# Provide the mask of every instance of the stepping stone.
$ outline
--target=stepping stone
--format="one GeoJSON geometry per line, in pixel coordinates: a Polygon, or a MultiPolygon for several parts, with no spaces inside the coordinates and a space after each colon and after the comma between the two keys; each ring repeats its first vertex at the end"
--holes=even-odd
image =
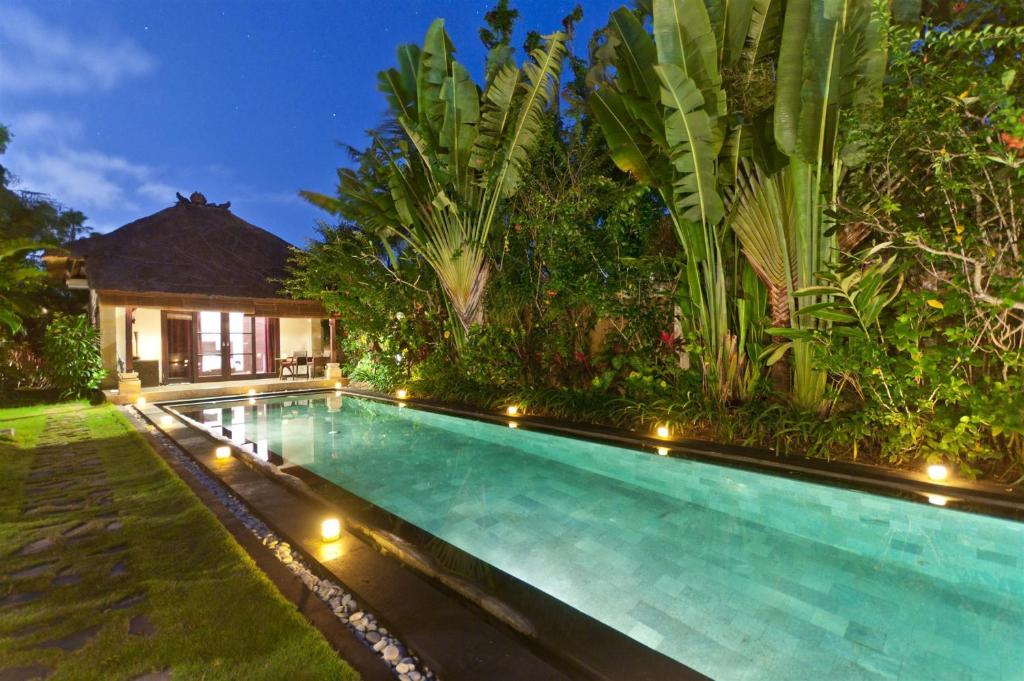
{"type": "Polygon", "coordinates": [[[64,568],[54,579],[51,583],[51,586],[56,587],[76,584],[81,581],[81,576],[77,574],[70,568],[64,568]]]}
{"type": "Polygon", "coordinates": [[[100,630],[101,625],[94,625],[62,638],[49,641],[40,644],[36,647],[41,649],[52,648],[57,648],[69,652],[74,652],[86,645],[100,630]]]}
{"type": "Polygon", "coordinates": [[[12,593],[0,600],[0,608],[4,608],[12,606],[23,605],[36,600],[42,596],[44,592],[36,591],[28,592],[12,593]]]}
{"type": "Polygon", "coordinates": [[[164,670],[162,671],[149,673],[135,677],[130,681],[171,681],[171,670],[164,670]]]}
{"type": "Polygon", "coordinates": [[[58,561],[55,560],[40,563],[13,573],[11,573],[10,577],[15,580],[20,579],[28,579],[36,577],[45,573],[58,561]]]}
{"type": "Polygon", "coordinates": [[[30,681],[36,679],[46,679],[52,672],[51,668],[40,665],[28,665],[30,666],[15,667],[0,669],[0,681],[30,681]]]}
{"type": "Polygon", "coordinates": [[[127,543],[121,543],[110,547],[96,552],[90,555],[96,556],[101,555],[113,555],[118,554],[124,552],[127,548],[127,543]]]}
{"type": "Polygon", "coordinates": [[[140,614],[131,618],[129,622],[128,629],[129,634],[139,636],[149,636],[157,632],[154,624],[147,618],[145,614],[140,614]]]}
{"type": "Polygon", "coordinates": [[[37,624],[28,626],[14,631],[6,635],[12,638],[24,638],[29,636],[48,627],[51,623],[44,623],[42,624],[37,624]]]}
{"type": "Polygon", "coordinates": [[[100,523],[92,521],[84,521],[86,522],[81,522],[63,533],[63,536],[70,539],[80,537],[91,533],[97,530],[101,526],[100,523]]]}
{"type": "Polygon", "coordinates": [[[15,428],[5,428],[0,430],[0,437],[8,437],[13,438],[15,435],[15,428]]]}
{"type": "Polygon", "coordinates": [[[22,547],[22,548],[17,555],[22,556],[27,555],[31,555],[45,551],[53,547],[55,543],[52,539],[45,537],[34,541],[22,547]]]}
{"type": "Polygon", "coordinates": [[[144,593],[137,593],[123,598],[111,606],[111,609],[116,610],[122,610],[129,609],[144,601],[146,597],[144,593]]]}
{"type": "Polygon", "coordinates": [[[125,561],[119,561],[110,569],[110,576],[121,576],[127,574],[127,565],[125,561]]]}

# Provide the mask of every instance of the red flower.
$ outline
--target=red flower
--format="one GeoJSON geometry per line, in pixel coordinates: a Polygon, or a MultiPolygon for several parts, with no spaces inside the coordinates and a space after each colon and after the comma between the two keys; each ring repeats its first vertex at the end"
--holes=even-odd
{"type": "Polygon", "coordinates": [[[666,331],[660,331],[660,339],[663,344],[669,349],[673,348],[675,339],[672,334],[666,331]]]}
{"type": "Polygon", "coordinates": [[[958,13],[964,10],[967,6],[965,2],[956,2],[951,8],[953,13],[958,13]]]}
{"type": "Polygon", "coordinates": [[[548,297],[555,297],[558,293],[554,290],[549,289],[546,293],[547,293],[548,297]]]}
{"type": "Polygon", "coordinates": [[[1024,150],[1024,138],[1016,137],[1004,132],[1000,134],[1000,138],[1005,145],[1010,149],[1020,150],[1024,150]]]}

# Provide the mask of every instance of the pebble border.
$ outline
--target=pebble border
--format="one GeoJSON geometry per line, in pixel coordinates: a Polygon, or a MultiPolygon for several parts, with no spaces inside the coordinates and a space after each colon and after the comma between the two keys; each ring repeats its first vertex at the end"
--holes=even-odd
{"type": "Polygon", "coordinates": [[[149,432],[155,436],[171,455],[180,463],[248,529],[274,553],[275,557],[303,582],[306,587],[328,606],[337,618],[365,645],[373,650],[388,665],[401,681],[438,681],[436,676],[396,637],[385,628],[378,625],[374,615],[359,607],[354,597],[333,581],[316,576],[293,551],[290,545],[281,539],[264,523],[248,510],[246,506],[220,484],[216,482],[194,461],[189,457],[165,434],[147,420],[134,407],[127,411],[149,432]]]}

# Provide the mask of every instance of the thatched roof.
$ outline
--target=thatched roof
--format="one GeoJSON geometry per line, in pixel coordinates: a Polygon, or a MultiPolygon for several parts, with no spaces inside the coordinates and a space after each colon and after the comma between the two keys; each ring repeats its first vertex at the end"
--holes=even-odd
{"type": "Polygon", "coordinates": [[[283,298],[279,284],[272,280],[284,278],[290,245],[278,237],[241,219],[230,212],[229,204],[207,204],[201,194],[193,194],[189,200],[179,195],[177,204],[108,233],[79,240],[70,245],[71,258],[83,258],[90,289],[135,292],[153,292],[253,298],[283,298]]]}

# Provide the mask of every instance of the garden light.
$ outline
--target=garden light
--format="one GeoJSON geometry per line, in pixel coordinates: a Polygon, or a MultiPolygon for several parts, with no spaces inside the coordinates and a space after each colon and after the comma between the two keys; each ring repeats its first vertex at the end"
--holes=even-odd
{"type": "Polygon", "coordinates": [[[661,425],[656,428],[656,433],[659,438],[665,439],[669,438],[671,433],[670,429],[668,425],[661,425]]]}
{"type": "Polygon", "coordinates": [[[512,429],[515,429],[519,427],[519,423],[513,421],[508,423],[508,427],[512,429]]]}
{"type": "Polygon", "coordinates": [[[509,405],[506,409],[506,414],[511,417],[519,416],[520,411],[518,405],[509,405]]]}
{"type": "Polygon", "coordinates": [[[657,453],[661,456],[667,456],[670,450],[666,447],[658,447],[657,449],[657,453]]]}
{"type": "Polygon", "coordinates": [[[941,495],[936,495],[929,494],[927,497],[928,502],[933,505],[940,506],[945,506],[949,500],[949,498],[945,496],[941,495]]]}
{"type": "Polygon", "coordinates": [[[321,525],[321,537],[323,542],[332,542],[338,540],[340,537],[341,529],[340,520],[337,518],[326,518],[321,525]]]}
{"type": "Polygon", "coordinates": [[[408,389],[401,388],[396,391],[396,397],[401,400],[407,399],[409,395],[408,389]]]}
{"type": "Polygon", "coordinates": [[[215,450],[215,457],[218,459],[228,459],[231,455],[231,451],[230,447],[226,446],[218,446],[215,450]]]}
{"type": "Polygon", "coordinates": [[[147,399],[143,396],[139,396],[136,401],[136,405],[141,408],[142,407],[144,407],[147,403],[147,399]]]}
{"type": "Polygon", "coordinates": [[[160,421],[160,426],[167,427],[173,424],[174,420],[170,415],[166,415],[161,416],[160,421]]]}
{"type": "Polygon", "coordinates": [[[945,465],[939,464],[932,464],[927,467],[927,474],[930,479],[934,481],[943,481],[947,479],[949,475],[949,470],[945,465]]]}
{"type": "Polygon", "coordinates": [[[257,394],[257,390],[254,388],[249,388],[247,392],[248,395],[252,396],[257,394]]]}
{"type": "Polygon", "coordinates": [[[336,390],[340,390],[342,387],[342,385],[340,381],[336,382],[335,381],[334,387],[336,390]]]}

